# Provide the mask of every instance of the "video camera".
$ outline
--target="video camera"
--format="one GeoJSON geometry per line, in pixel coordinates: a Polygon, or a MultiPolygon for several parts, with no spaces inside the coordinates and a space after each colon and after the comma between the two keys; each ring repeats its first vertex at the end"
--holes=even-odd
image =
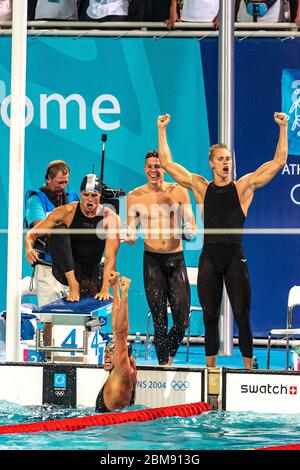
{"type": "Polygon", "coordinates": [[[124,190],[120,188],[118,189],[114,189],[110,188],[105,184],[103,184],[102,187],[102,194],[103,198],[110,199],[117,198],[125,196],[125,192],[124,190]]]}
{"type": "Polygon", "coordinates": [[[107,134],[102,134],[101,138],[102,142],[102,149],[101,170],[100,179],[102,186],[102,190],[101,201],[104,205],[108,205],[113,206],[119,215],[119,198],[125,196],[125,192],[122,188],[113,189],[111,188],[103,182],[104,174],[105,147],[107,139],[107,134]]]}

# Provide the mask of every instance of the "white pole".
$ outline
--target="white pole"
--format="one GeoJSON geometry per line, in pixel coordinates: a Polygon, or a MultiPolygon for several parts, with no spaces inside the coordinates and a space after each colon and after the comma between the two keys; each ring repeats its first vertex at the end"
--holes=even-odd
{"type": "MultiPolygon", "coordinates": [[[[234,7],[235,3],[234,0],[220,0],[220,23],[219,46],[219,142],[227,144],[233,152],[234,139],[233,133],[234,111],[234,7]]],[[[232,354],[233,336],[233,324],[231,307],[224,284],[220,321],[219,323],[220,335],[220,345],[219,354],[228,356],[232,354]]],[[[233,161],[233,173],[235,173],[235,161],[233,161]]]]}
{"type": "Polygon", "coordinates": [[[11,110],[10,143],[9,186],[8,240],[7,290],[6,345],[6,361],[19,361],[20,318],[21,292],[20,286],[22,273],[23,218],[24,171],[25,112],[26,65],[27,27],[27,1],[21,0],[14,0],[13,5],[12,32],[11,88],[11,110]]]}

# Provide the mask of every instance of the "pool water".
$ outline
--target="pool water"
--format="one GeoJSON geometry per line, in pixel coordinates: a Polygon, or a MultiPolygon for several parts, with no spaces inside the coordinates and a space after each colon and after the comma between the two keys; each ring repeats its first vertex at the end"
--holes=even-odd
{"type": "MultiPolygon", "coordinates": [[[[103,427],[94,427],[74,432],[64,432],[0,435],[0,450],[55,450],[202,450],[240,450],[267,446],[280,445],[300,442],[300,415],[288,415],[247,413],[243,412],[238,413],[219,411],[212,411],[195,417],[187,418],[166,418],[143,423],[134,423],[103,427]],[[180,431],[180,440],[177,436],[180,431]]],[[[22,407],[1,401],[0,406],[0,424],[24,423],[33,421],[67,417],[86,416],[93,413],[93,409],[89,408],[73,409],[61,409],[53,407],[22,407]]]]}
{"type": "MultiPolygon", "coordinates": [[[[102,427],[93,427],[74,432],[47,432],[27,434],[0,435],[0,450],[113,450],[236,450],[296,443],[300,443],[300,415],[264,414],[240,412],[212,411],[195,417],[187,418],[166,418],[143,423],[133,423],[102,427]]],[[[0,400],[0,425],[14,424],[53,419],[58,419],[70,417],[87,416],[94,413],[94,408],[86,408],[68,409],[52,406],[25,407],[0,400]]],[[[241,355],[238,348],[234,348],[232,357],[218,357],[218,366],[239,368],[243,367],[241,355]]],[[[205,362],[204,347],[192,345],[190,351],[189,364],[203,366],[205,362]]],[[[271,355],[271,369],[285,369],[285,349],[274,349],[271,355]]],[[[255,348],[254,354],[257,358],[259,368],[264,369],[266,364],[266,348],[255,348]]],[[[185,346],[181,346],[174,361],[174,366],[185,364],[185,346]]],[[[153,353],[151,358],[146,361],[141,357],[136,363],[145,365],[158,364],[153,353]]],[[[140,405],[129,409],[142,409],[140,405]]],[[[0,360],[4,360],[3,352],[0,360]]]]}

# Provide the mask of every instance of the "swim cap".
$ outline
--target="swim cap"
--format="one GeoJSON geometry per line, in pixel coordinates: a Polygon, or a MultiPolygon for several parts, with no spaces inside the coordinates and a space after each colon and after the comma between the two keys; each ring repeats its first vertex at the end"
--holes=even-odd
{"type": "Polygon", "coordinates": [[[102,193],[102,185],[97,175],[93,174],[87,174],[83,179],[80,186],[80,191],[87,192],[97,192],[102,193]]]}

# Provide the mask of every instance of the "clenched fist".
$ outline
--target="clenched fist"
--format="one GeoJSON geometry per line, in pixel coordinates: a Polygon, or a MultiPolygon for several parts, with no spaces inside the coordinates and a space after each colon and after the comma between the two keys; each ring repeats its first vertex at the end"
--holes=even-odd
{"type": "Polygon", "coordinates": [[[274,121],[280,126],[287,126],[288,122],[288,119],[286,114],[282,112],[275,112],[274,115],[274,121]]]}
{"type": "Polygon", "coordinates": [[[163,115],[159,116],[157,122],[158,128],[162,128],[167,127],[170,121],[170,115],[168,114],[163,115]]]}

